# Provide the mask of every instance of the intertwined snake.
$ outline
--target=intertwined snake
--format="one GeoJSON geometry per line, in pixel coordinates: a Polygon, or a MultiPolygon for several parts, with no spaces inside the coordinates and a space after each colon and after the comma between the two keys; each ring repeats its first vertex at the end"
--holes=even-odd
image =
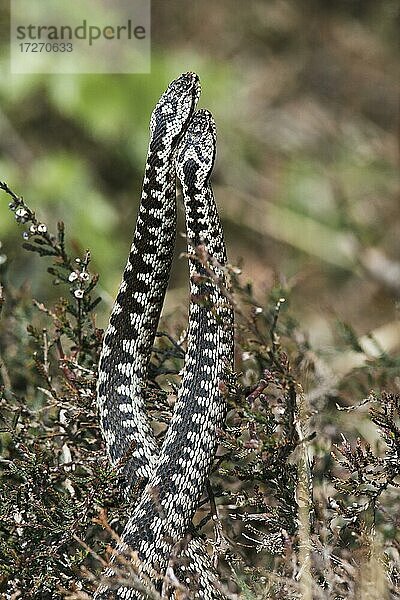
{"type": "MultiPolygon", "coordinates": [[[[120,554],[136,550],[143,571],[160,587],[156,574],[163,576],[167,571],[174,546],[187,535],[204,489],[216,448],[217,430],[222,426],[226,409],[222,383],[233,362],[233,313],[229,298],[225,273],[226,256],[223,234],[209,181],[215,158],[216,140],[215,126],[211,114],[204,110],[194,112],[200,90],[197,74],[187,72],[171,83],[153,111],[150,124],[150,139],[139,214],[129,257],[104,340],[99,367],[98,402],[101,426],[112,465],[122,468],[124,492],[128,498],[131,488],[141,486],[141,495],[131,511],[117,550],[120,554]],[[143,390],[146,385],[148,364],[170,272],[176,232],[176,174],[181,181],[185,207],[191,295],[189,313],[188,343],[180,389],[162,446],[158,447],[145,410],[143,390]]],[[[189,541],[183,553],[188,560],[179,569],[179,577],[185,583],[197,578],[195,597],[207,599],[224,597],[217,584],[201,538],[189,541]]],[[[145,594],[131,588],[113,585],[113,572],[110,568],[104,575],[110,579],[96,591],[95,598],[143,598],[145,594]]]]}

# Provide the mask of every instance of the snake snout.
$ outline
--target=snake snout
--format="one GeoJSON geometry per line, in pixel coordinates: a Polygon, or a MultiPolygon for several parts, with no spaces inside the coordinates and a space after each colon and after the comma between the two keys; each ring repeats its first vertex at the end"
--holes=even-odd
{"type": "Polygon", "coordinates": [[[168,88],[172,93],[181,94],[189,93],[193,91],[196,97],[198,97],[200,93],[200,82],[199,78],[197,74],[193,72],[188,72],[182,74],[171,83],[168,88]]]}

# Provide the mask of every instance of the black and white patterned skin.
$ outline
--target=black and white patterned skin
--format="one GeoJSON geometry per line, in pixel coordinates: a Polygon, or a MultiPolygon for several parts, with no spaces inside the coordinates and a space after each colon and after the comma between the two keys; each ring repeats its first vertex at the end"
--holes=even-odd
{"type": "Polygon", "coordinates": [[[144,408],[143,389],[146,383],[148,363],[169,278],[176,233],[176,210],[175,173],[173,157],[179,142],[193,114],[200,92],[199,77],[193,73],[185,73],[172,82],[157,104],[152,114],[150,124],[150,139],[140,206],[133,241],[121,284],[104,338],[99,367],[98,391],[97,398],[101,425],[108,454],[113,465],[117,465],[128,454],[130,459],[125,462],[124,472],[127,490],[141,479],[147,480],[158,453],[157,445],[144,408]]]}
{"type": "MultiPolygon", "coordinates": [[[[216,448],[218,428],[222,426],[226,410],[221,384],[233,364],[233,309],[223,290],[227,288],[225,272],[226,255],[222,229],[209,181],[214,162],[216,143],[215,125],[209,111],[198,111],[191,120],[176,153],[169,154],[173,172],[175,165],[172,159],[176,156],[176,170],[182,185],[186,213],[191,297],[189,313],[188,345],[181,384],[174,410],[162,447],[158,450],[148,424],[142,428],[145,417],[140,388],[144,383],[150,348],[148,343],[132,345],[133,353],[123,357],[126,366],[122,371],[130,373],[136,406],[134,414],[129,410],[128,419],[132,421],[128,428],[123,425],[126,413],[107,420],[109,405],[117,412],[116,401],[106,399],[113,389],[99,386],[100,404],[106,407],[106,415],[102,414],[102,423],[111,458],[115,463],[122,457],[132,439],[140,442],[135,448],[134,463],[130,463],[129,476],[144,477],[148,482],[125,527],[117,552],[137,551],[142,567],[159,587],[159,582],[153,574],[165,575],[173,546],[187,534],[204,488],[216,448]],[[135,422],[138,412],[142,418],[135,422]],[[122,426],[122,433],[115,430],[122,426]],[[123,449],[119,448],[121,438],[123,449]]],[[[120,348],[127,336],[124,328],[133,323],[151,323],[151,343],[153,339],[160,308],[154,309],[154,303],[162,304],[166,283],[153,279],[141,297],[139,318],[134,316],[139,304],[132,304],[123,282],[111,319],[100,366],[100,377],[104,380],[116,370],[116,361],[102,374],[103,361],[110,358],[114,348],[120,348]],[[129,319],[117,319],[125,310],[127,300],[129,319]],[[151,311],[147,318],[142,314],[147,310],[151,311]]],[[[196,580],[194,597],[209,600],[223,598],[202,541],[194,538],[181,555],[187,557],[187,565],[178,568],[180,581],[196,580]]],[[[169,268],[175,234],[168,227],[168,235],[158,235],[156,230],[166,224],[159,222],[152,224],[154,235],[153,262],[169,268]],[[159,244],[168,239],[171,247],[168,251],[159,244]],[[157,263],[155,255],[158,247],[161,253],[157,263]]],[[[95,594],[96,600],[108,598],[144,598],[140,592],[127,587],[116,588],[111,580],[109,585],[102,585],[95,594]]],[[[132,252],[127,267],[133,282],[129,289],[131,294],[136,292],[138,278],[140,262],[131,260],[132,252]]],[[[133,246],[135,258],[141,247],[135,244],[137,231],[143,238],[147,233],[137,225],[133,246]]],[[[142,202],[139,220],[146,223],[146,205],[142,202]]],[[[172,214],[175,228],[175,212],[166,198],[167,214],[172,214]]],[[[114,573],[110,568],[104,575],[112,579],[114,573]]],[[[128,404],[128,395],[119,403],[128,404]]],[[[152,192],[148,186],[143,196],[152,192]]],[[[165,93],[156,108],[162,104],[165,93]]]]}

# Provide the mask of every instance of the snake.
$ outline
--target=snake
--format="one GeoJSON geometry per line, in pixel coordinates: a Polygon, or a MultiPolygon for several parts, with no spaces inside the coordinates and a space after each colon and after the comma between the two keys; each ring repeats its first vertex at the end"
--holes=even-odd
{"type": "MultiPolygon", "coordinates": [[[[187,535],[203,492],[217,446],[217,430],[223,426],[226,410],[226,403],[223,383],[233,366],[233,311],[225,267],[227,261],[223,232],[210,182],[216,151],[216,128],[211,113],[206,110],[195,111],[200,89],[197,74],[185,73],[170,84],[153,111],[150,123],[150,140],[138,218],[129,257],[104,340],[99,365],[98,401],[101,427],[110,461],[124,472],[124,492],[128,497],[133,485],[141,482],[141,494],[131,511],[116,550],[117,555],[136,551],[141,571],[161,589],[160,578],[169,567],[174,546],[187,535]],[[169,425],[162,444],[158,447],[146,413],[142,390],[146,383],[148,363],[171,267],[176,227],[176,175],[181,183],[185,210],[188,247],[190,294],[187,345],[181,383],[169,425]]],[[[182,553],[188,560],[177,569],[186,584],[197,578],[195,597],[210,600],[224,597],[216,581],[204,544],[200,538],[193,538],[182,553]]],[[[145,592],[111,582],[115,572],[111,566],[94,596],[96,600],[107,598],[144,598],[145,592]]]]}
{"type": "Polygon", "coordinates": [[[158,450],[156,441],[146,414],[143,390],[146,384],[149,360],[171,269],[176,232],[176,212],[175,171],[173,157],[179,142],[194,112],[200,93],[199,77],[193,73],[185,73],[171,83],[153,110],[150,121],[150,137],[138,217],[126,266],[105,334],[99,363],[97,393],[97,401],[101,427],[108,455],[112,465],[116,466],[124,460],[124,491],[128,496],[133,481],[148,481],[158,450]]]}

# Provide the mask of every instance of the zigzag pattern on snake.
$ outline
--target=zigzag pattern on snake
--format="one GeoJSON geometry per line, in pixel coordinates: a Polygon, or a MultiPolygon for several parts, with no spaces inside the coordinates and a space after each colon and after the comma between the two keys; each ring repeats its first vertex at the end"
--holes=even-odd
{"type": "MultiPolygon", "coordinates": [[[[114,464],[122,458],[133,439],[136,444],[124,475],[128,479],[144,478],[147,482],[138,503],[133,509],[117,549],[121,553],[131,549],[136,550],[146,573],[165,573],[173,547],[188,531],[205,485],[216,447],[216,429],[222,426],[226,408],[220,385],[233,362],[233,309],[222,291],[226,284],[223,266],[227,261],[222,231],[209,180],[215,157],[215,126],[209,111],[193,113],[199,90],[197,76],[188,73],[175,80],[161,98],[152,116],[151,137],[140,211],[130,256],[105,338],[100,365],[98,396],[101,420],[109,455],[114,464]],[[175,230],[174,160],[176,145],[183,136],[176,154],[176,170],[182,185],[186,213],[191,297],[189,319],[188,345],[180,390],[162,447],[158,450],[145,413],[141,392],[170,268],[175,230]],[[154,155],[164,164],[155,164],[154,155]]],[[[197,598],[223,598],[207,573],[210,563],[202,545],[193,540],[185,551],[189,559],[188,571],[205,570],[199,576],[197,598]]],[[[142,598],[142,593],[126,587],[120,587],[112,593],[118,598],[142,598]]],[[[107,598],[109,585],[100,587],[95,598],[107,598]]],[[[113,573],[110,569],[105,575],[112,578],[113,573]]]]}
{"type": "Polygon", "coordinates": [[[188,72],[170,84],[153,111],[150,123],[150,139],[140,206],[133,241],[121,284],[104,338],[99,367],[98,390],[97,398],[101,425],[111,463],[116,465],[132,447],[125,471],[126,489],[139,478],[148,479],[154,460],[158,453],[157,445],[146,415],[142,390],[146,383],[148,363],[169,278],[176,232],[175,172],[173,158],[176,147],[194,111],[200,92],[198,76],[188,72]]]}

